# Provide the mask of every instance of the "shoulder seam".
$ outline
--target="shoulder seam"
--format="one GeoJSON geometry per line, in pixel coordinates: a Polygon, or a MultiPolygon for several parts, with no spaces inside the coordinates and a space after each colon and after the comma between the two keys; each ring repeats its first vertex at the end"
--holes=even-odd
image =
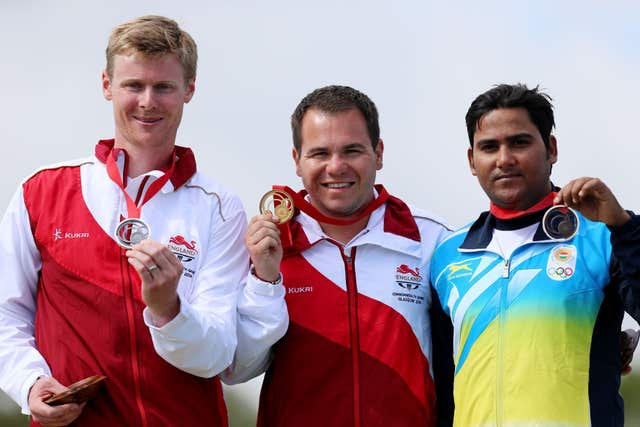
{"type": "Polygon", "coordinates": [[[43,166],[37,169],[24,179],[24,183],[25,182],[32,178],[41,172],[52,170],[67,168],[74,168],[89,164],[94,164],[95,161],[84,158],[50,165],[43,166]]]}
{"type": "Polygon", "coordinates": [[[215,192],[211,192],[207,191],[204,187],[198,185],[186,184],[183,186],[186,188],[198,189],[205,193],[205,194],[209,196],[213,196],[217,199],[218,203],[218,213],[223,222],[227,221],[226,220],[223,215],[222,212],[222,204],[220,196],[215,192]]]}
{"type": "Polygon", "coordinates": [[[443,222],[427,216],[418,215],[413,213],[413,217],[416,218],[424,219],[439,225],[448,230],[449,231],[454,231],[454,229],[452,228],[447,224],[443,222]]]}

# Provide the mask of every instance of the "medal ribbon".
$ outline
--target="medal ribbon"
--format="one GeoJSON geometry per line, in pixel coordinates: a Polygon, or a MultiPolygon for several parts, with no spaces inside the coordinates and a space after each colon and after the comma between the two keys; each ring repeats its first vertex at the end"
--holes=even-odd
{"type": "Polygon", "coordinates": [[[139,218],[142,206],[157,193],[164,186],[171,176],[174,170],[176,162],[176,157],[175,149],[172,155],[172,162],[170,168],[166,171],[164,175],[157,179],[151,184],[146,192],[144,197],[140,204],[136,205],[135,201],[131,198],[125,189],[125,186],[123,182],[122,175],[119,170],[116,160],[119,150],[114,148],[109,154],[106,161],[106,166],[108,174],[112,181],[116,183],[123,193],[127,204],[127,212],[128,218],[139,218]]]}
{"type": "Polygon", "coordinates": [[[496,205],[492,202],[490,204],[490,211],[492,215],[501,220],[507,220],[522,217],[542,210],[551,206],[555,197],[558,192],[552,191],[540,201],[529,208],[525,210],[516,210],[504,208],[496,205]]]}
{"type": "Polygon", "coordinates": [[[388,199],[389,195],[384,187],[380,185],[375,187],[379,193],[378,197],[368,205],[366,209],[353,219],[345,220],[338,219],[326,216],[305,199],[307,193],[304,189],[297,193],[287,186],[274,185],[272,189],[283,191],[290,195],[292,198],[294,203],[294,207],[304,212],[319,222],[335,225],[351,225],[364,218],[370,214],[384,203],[388,199]]]}
{"type": "MultiPolygon", "coordinates": [[[[273,185],[272,189],[283,191],[290,195],[293,200],[294,208],[304,212],[319,222],[335,225],[350,225],[366,217],[385,202],[390,197],[386,190],[382,185],[377,185],[376,189],[379,193],[377,198],[368,205],[366,209],[355,218],[348,220],[343,220],[329,217],[323,214],[305,199],[306,190],[301,190],[300,192],[296,192],[287,186],[273,185]]],[[[284,246],[293,246],[292,236],[290,222],[278,225],[281,233],[281,239],[284,246]]]]}

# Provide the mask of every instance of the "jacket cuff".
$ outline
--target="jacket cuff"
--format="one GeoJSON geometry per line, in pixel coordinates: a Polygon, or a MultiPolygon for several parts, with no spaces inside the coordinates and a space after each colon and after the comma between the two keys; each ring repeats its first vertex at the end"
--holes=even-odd
{"type": "Polygon", "coordinates": [[[278,279],[275,283],[264,281],[258,278],[253,272],[253,266],[248,275],[248,279],[246,284],[245,289],[252,293],[260,295],[269,296],[281,296],[285,294],[285,289],[283,283],[283,276],[281,272],[278,279]]]}
{"type": "Polygon", "coordinates": [[[47,372],[33,372],[27,377],[22,386],[20,397],[20,401],[16,403],[18,403],[21,409],[22,414],[27,415],[31,415],[28,398],[29,398],[29,394],[32,387],[34,385],[38,378],[45,376],[51,376],[51,374],[47,372]]]}
{"type": "Polygon", "coordinates": [[[636,232],[640,229],[640,216],[635,215],[633,211],[627,210],[626,212],[630,215],[630,219],[622,225],[618,226],[608,226],[611,233],[612,240],[621,238],[631,233],[636,232]]]}

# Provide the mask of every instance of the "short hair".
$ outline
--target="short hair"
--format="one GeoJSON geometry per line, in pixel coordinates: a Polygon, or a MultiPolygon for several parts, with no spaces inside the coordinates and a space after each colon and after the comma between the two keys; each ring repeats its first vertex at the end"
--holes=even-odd
{"type": "Polygon", "coordinates": [[[197,65],[197,47],[195,42],[189,34],[181,29],[174,20],[161,16],[149,15],[140,17],[115,27],[110,35],[106,51],[106,71],[109,77],[113,77],[114,57],[119,54],[139,53],[145,56],[154,57],[172,53],[176,54],[182,65],[185,81],[188,82],[195,77],[197,65]]]}
{"type": "Polygon", "coordinates": [[[504,108],[522,108],[526,109],[532,122],[536,126],[542,137],[546,148],[548,149],[551,132],[555,125],[552,100],[549,95],[540,91],[538,86],[532,89],[523,84],[519,83],[514,85],[500,84],[480,95],[471,103],[465,117],[468,135],[471,148],[473,148],[473,140],[477,125],[483,116],[492,110],[504,108]]]}
{"type": "Polygon", "coordinates": [[[334,114],[356,109],[360,111],[364,117],[370,139],[374,150],[376,147],[379,139],[380,133],[377,108],[373,102],[368,96],[361,92],[348,86],[330,85],[315,90],[304,97],[300,102],[294,111],[291,117],[291,125],[293,137],[293,143],[295,148],[299,153],[302,143],[302,121],[305,114],[309,109],[316,109],[323,112],[334,114]]]}

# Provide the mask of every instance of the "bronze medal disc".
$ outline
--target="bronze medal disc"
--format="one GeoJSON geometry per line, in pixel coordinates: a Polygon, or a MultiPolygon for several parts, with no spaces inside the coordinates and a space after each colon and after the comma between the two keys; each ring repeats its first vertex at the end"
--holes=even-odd
{"type": "Polygon", "coordinates": [[[574,237],[578,230],[579,226],[579,219],[575,212],[570,208],[564,205],[556,205],[547,210],[544,215],[542,222],[543,230],[548,237],[554,240],[563,241],[569,240],[574,237]]]}

